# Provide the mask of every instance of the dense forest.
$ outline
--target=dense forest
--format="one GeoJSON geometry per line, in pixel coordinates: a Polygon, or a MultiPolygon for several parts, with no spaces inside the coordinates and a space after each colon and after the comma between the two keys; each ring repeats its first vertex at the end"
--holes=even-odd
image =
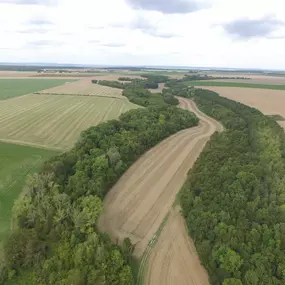
{"type": "MultiPolygon", "coordinates": [[[[161,99],[153,105],[152,98],[145,96],[141,105],[145,106],[154,105],[147,108],[141,108],[122,114],[118,120],[112,120],[90,128],[83,132],[79,140],[73,149],[46,162],[41,172],[32,176],[27,183],[24,196],[16,202],[13,211],[13,229],[10,236],[4,243],[4,260],[0,265],[0,284],[35,285],[41,284],[78,285],[134,285],[134,275],[130,265],[132,253],[134,249],[129,239],[125,239],[122,245],[113,244],[107,234],[100,233],[96,226],[97,219],[103,210],[102,200],[112,186],[128,168],[146,151],[168,136],[181,130],[198,124],[198,118],[191,112],[168,105],[161,99]]],[[[136,101],[136,96],[141,97],[135,90],[133,94],[126,94],[136,101]]]]}
{"type": "MultiPolygon", "coordinates": [[[[98,84],[115,88],[123,89],[123,95],[127,97],[130,102],[146,107],[148,106],[167,105],[178,105],[179,101],[174,96],[178,94],[173,94],[169,92],[157,93],[152,93],[148,90],[147,90],[152,83],[147,80],[124,78],[122,79],[129,79],[131,82],[125,83],[114,81],[106,81],[104,80],[100,81],[96,80],[92,80],[92,84],[98,84]]],[[[163,76],[157,76],[157,81],[162,80],[163,76]]],[[[157,84],[159,83],[154,83],[157,84]]]]}
{"type": "Polygon", "coordinates": [[[189,173],[187,181],[182,189],[181,204],[190,234],[194,241],[202,263],[208,271],[212,285],[278,285],[285,284],[285,138],[284,131],[275,121],[255,109],[222,97],[211,91],[197,89],[194,98],[199,108],[204,112],[222,122],[225,127],[225,132],[214,134],[212,138],[189,173]]]}
{"type": "Polygon", "coordinates": [[[148,89],[156,89],[159,87],[159,83],[164,83],[168,81],[169,79],[167,76],[151,74],[142,74],[141,77],[145,79],[136,78],[122,77],[118,77],[118,81],[98,80],[92,80],[92,83],[98,84],[115,88],[123,89],[131,87],[132,88],[134,87],[148,89]],[[124,81],[125,82],[120,82],[120,81],[124,81]]]}

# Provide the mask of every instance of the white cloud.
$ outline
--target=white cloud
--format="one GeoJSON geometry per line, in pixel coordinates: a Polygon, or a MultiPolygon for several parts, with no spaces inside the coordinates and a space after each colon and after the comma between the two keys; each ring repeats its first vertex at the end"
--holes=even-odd
{"type": "Polygon", "coordinates": [[[271,0],[269,6],[267,1],[247,0],[229,0],[195,1],[191,0],[171,1],[171,7],[161,9],[161,0],[152,1],[108,0],[54,0],[50,1],[24,0],[0,0],[0,50],[0,61],[51,62],[85,63],[92,64],[157,65],[219,66],[228,67],[285,68],[285,28],[282,23],[285,18],[285,3],[281,0],[271,0]],[[269,19],[269,26],[264,25],[262,29],[257,25],[264,19],[269,19]],[[197,9],[207,2],[212,4],[206,9],[197,9]],[[182,7],[188,7],[188,11],[182,11],[182,7]],[[240,36],[234,38],[233,34],[240,36]]]}

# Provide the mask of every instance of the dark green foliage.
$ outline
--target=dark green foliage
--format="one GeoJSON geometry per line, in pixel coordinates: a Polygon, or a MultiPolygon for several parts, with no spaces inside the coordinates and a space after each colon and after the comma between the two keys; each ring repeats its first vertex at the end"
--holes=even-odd
{"type": "Polygon", "coordinates": [[[285,118],[282,116],[278,114],[273,114],[275,115],[266,115],[269,117],[277,121],[285,121],[285,118]]]}
{"type": "Polygon", "coordinates": [[[92,83],[95,84],[99,84],[105,86],[121,89],[124,89],[127,84],[129,83],[123,83],[116,81],[100,80],[92,80],[92,83]]]}
{"type": "Polygon", "coordinates": [[[15,284],[24,285],[53,284],[68,285],[72,284],[93,285],[134,285],[133,271],[137,270],[132,255],[134,248],[129,239],[125,239],[121,247],[112,243],[107,234],[100,233],[97,228],[97,219],[103,210],[102,200],[112,186],[139,156],[165,138],[177,131],[197,125],[198,121],[197,117],[188,111],[169,106],[163,102],[163,95],[148,96],[150,92],[142,88],[127,95],[134,99],[141,100],[142,105],[150,107],[133,110],[121,115],[119,120],[114,120],[103,123],[84,131],[76,145],[72,150],[45,163],[41,173],[33,175],[27,185],[27,194],[15,204],[13,211],[13,218],[14,230],[4,246],[5,264],[0,265],[0,283],[9,285],[15,284]]]}
{"type": "Polygon", "coordinates": [[[124,77],[119,77],[118,80],[121,81],[132,81],[133,79],[134,78],[124,77]]]}
{"type": "Polygon", "coordinates": [[[276,122],[255,109],[222,97],[211,91],[199,89],[195,93],[195,100],[201,110],[207,114],[222,122],[226,130],[222,133],[216,133],[206,147],[192,170],[182,190],[181,203],[189,232],[195,243],[202,263],[206,268],[210,276],[211,284],[236,285],[244,284],[249,285],[278,285],[285,284],[285,144],[284,132],[276,122]]]}
{"type": "Polygon", "coordinates": [[[170,77],[162,75],[150,74],[141,74],[141,77],[146,78],[148,81],[158,83],[164,83],[168,81],[170,77]]]}
{"type": "Polygon", "coordinates": [[[146,78],[148,80],[135,78],[136,79],[125,77],[121,77],[117,80],[122,81],[128,81],[124,83],[116,81],[96,80],[92,80],[92,83],[111,87],[116,88],[124,89],[127,88],[137,88],[152,89],[156,89],[159,87],[159,83],[162,83],[167,82],[168,78],[167,76],[157,75],[143,75],[142,77],[146,78]]]}

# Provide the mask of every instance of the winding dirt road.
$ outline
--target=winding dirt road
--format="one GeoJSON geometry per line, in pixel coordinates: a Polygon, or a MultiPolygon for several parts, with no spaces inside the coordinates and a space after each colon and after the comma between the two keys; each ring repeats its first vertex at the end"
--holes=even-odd
{"type": "Polygon", "coordinates": [[[179,209],[172,209],[173,203],[187,176],[188,171],[193,165],[212,134],[216,131],[222,131],[222,126],[214,120],[200,112],[192,101],[183,98],[179,98],[181,108],[193,111],[200,119],[199,126],[181,131],[168,138],[149,151],[134,163],[110,191],[104,201],[104,212],[99,221],[99,228],[103,231],[109,232],[114,239],[120,240],[129,236],[135,245],[135,255],[140,258],[148,247],[167,214],[171,211],[165,227],[162,231],[157,243],[151,251],[148,260],[147,284],[156,285],[206,284],[207,275],[199,262],[194,246],[186,232],[183,219],[179,213],[179,209]],[[196,279],[191,275],[199,274],[204,271],[202,279],[198,275],[196,279]]]}

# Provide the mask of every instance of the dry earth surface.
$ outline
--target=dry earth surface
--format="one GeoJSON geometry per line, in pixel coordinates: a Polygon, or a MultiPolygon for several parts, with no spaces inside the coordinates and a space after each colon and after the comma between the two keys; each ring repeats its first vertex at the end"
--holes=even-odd
{"type": "Polygon", "coordinates": [[[166,285],[209,285],[208,276],[207,271],[202,267],[193,241],[189,238],[183,217],[181,216],[179,207],[172,210],[165,226],[162,231],[157,243],[154,248],[150,253],[149,259],[147,261],[148,264],[147,269],[146,277],[144,280],[144,284],[149,285],[157,285],[161,284],[166,285]]]}
{"type": "Polygon", "coordinates": [[[93,84],[90,79],[84,79],[74,82],[69,82],[63,85],[62,85],[52,88],[40,91],[40,93],[45,94],[61,94],[82,95],[96,96],[105,97],[110,97],[115,98],[126,99],[126,98],[122,96],[122,90],[120,89],[104,86],[97,84],[93,84]]]}
{"type": "MultiPolygon", "coordinates": [[[[182,131],[168,138],[149,151],[134,163],[110,191],[104,201],[104,212],[99,221],[100,230],[109,232],[113,238],[121,240],[126,237],[130,237],[133,243],[136,244],[135,255],[140,258],[152,242],[162,222],[171,209],[177,195],[187,177],[187,173],[196,160],[210,136],[217,130],[222,131],[222,126],[212,119],[202,114],[190,100],[179,98],[182,108],[193,111],[201,118],[199,126],[182,131]]],[[[192,280],[197,280],[193,276],[202,269],[195,251],[190,250],[189,243],[191,244],[183,223],[177,221],[175,214],[171,212],[169,220],[150,256],[148,267],[153,269],[148,274],[147,278],[151,284],[156,285],[163,284],[204,284],[205,276],[201,276],[201,283],[193,283],[192,280]],[[176,246],[161,250],[160,245],[165,244],[170,245],[169,241],[165,243],[164,240],[169,238],[174,227],[173,222],[178,225],[176,229],[178,237],[176,246]],[[170,271],[166,265],[167,261],[161,263],[161,258],[172,260],[170,271]],[[195,264],[194,269],[181,267],[182,261],[186,264],[195,264]],[[171,282],[165,283],[165,275],[171,282]],[[188,252],[179,257],[182,251],[188,252]],[[188,260],[182,260],[185,256],[188,260]],[[180,280],[187,280],[184,283],[180,280]]]]}
{"type": "Polygon", "coordinates": [[[258,109],[265,114],[270,115],[274,114],[278,114],[285,117],[285,90],[279,90],[257,89],[250,88],[228,87],[213,87],[207,86],[202,88],[211,90],[216,92],[222,96],[242,103],[258,109]]]}

